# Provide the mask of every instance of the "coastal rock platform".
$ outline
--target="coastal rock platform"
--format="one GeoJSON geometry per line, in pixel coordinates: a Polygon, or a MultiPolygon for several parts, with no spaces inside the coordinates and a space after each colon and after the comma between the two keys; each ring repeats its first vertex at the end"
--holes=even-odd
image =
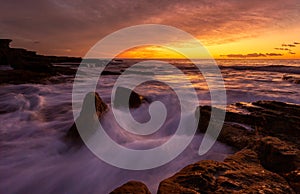
{"type": "MultiPolygon", "coordinates": [[[[217,140],[237,149],[237,153],[227,157],[223,162],[219,162],[210,160],[203,160],[185,167],[180,171],[171,177],[164,180],[160,183],[158,190],[158,194],[171,193],[187,193],[191,194],[206,193],[280,193],[284,194],[289,193],[300,193],[300,125],[300,106],[295,104],[286,103],[274,101],[259,101],[250,103],[238,103],[227,106],[226,115],[223,127],[217,140]]],[[[205,133],[208,124],[212,107],[208,106],[199,107],[200,115],[200,119],[198,129],[198,133],[205,133]]]]}

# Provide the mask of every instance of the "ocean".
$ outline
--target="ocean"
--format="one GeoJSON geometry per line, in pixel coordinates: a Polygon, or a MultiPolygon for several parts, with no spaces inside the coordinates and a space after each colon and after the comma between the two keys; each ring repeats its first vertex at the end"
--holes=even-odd
{"type": "MultiPolygon", "coordinates": [[[[136,180],[143,181],[152,192],[156,191],[160,181],[171,176],[187,165],[205,159],[222,160],[228,155],[234,153],[234,149],[217,141],[207,154],[200,156],[197,153],[203,135],[199,134],[195,136],[190,145],[174,160],[162,166],[153,169],[137,171],[121,169],[110,165],[96,157],[91,151],[84,147],[78,150],[71,148],[63,141],[63,137],[74,122],[72,108],[72,98],[73,78],[62,75],[67,82],[58,84],[34,84],[0,85],[0,159],[0,193],[107,193],[130,180],[136,180]]],[[[135,91],[144,96],[151,101],[160,101],[165,105],[168,115],[158,134],[143,137],[125,132],[115,121],[111,109],[104,115],[101,123],[112,139],[126,147],[134,149],[149,149],[160,145],[172,137],[180,119],[180,108],[178,104],[180,100],[176,95],[175,89],[187,96],[185,100],[189,101],[189,92],[195,90],[198,97],[196,104],[203,105],[210,105],[211,100],[210,91],[206,82],[200,71],[194,65],[182,60],[168,60],[185,74],[181,74],[151,62],[145,67],[136,67],[127,72],[132,81],[140,77],[151,76],[151,80],[136,87],[135,91]],[[183,84],[186,77],[190,80],[190,84],[183,84]]],[[[300,75],[300,60],[217,60],[220,69],[224,80],[226,91],[226,103],[230,104],[238,102],[251,102],[261,100],[272,100],[300,104],[300,85],[288,80],[281,79],[285,76],[290,76],[298,79],[300,75]]],[[[104,101],[110,106],[111,102],[111,92],[118,75],[107,74],[100,77],[96,90],[104,101]]],[[[131,110],[132,115],[138,122],[145,122],[149,119],[148,104],[144,104],[137,109],[131,110]]],[[[111,72],[122,72],[134,62],[130,61],[111,65],[106,69],[111,72]]],[[[95,65],[85,64],[86,73],[95,73],[95,65]]],[[[187,114],[194,114],[195,109],[189,109],[187,114]]],[[[78,113],[81,109],[75,107],[74,111],[78,113]]],[[[105,150],[109,152],[110,148],[106,146],[105,150]]],[[[55,79],[61,79],[58,75],[55,79]]],[[[4,70],[10,67],[3,67],[4,70]]]]}

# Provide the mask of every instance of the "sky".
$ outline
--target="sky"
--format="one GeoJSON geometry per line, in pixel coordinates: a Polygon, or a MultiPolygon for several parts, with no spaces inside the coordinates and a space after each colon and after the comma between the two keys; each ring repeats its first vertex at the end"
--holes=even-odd
{"type": "MultiPolygon", "coordinates": [[[[13,38],[12,47],[20,47],[36,51],[41,54],[72,56],[84,56],[91,48],[95,44],[106,36],[123,28],[141,24],[161,24],[173,26],[191,34],[199,40],[209,51],[214,58],[293,58],[300,58],[300,20],[300,0],[244,0],[216,0],[212,1],[206,0],[187,0],[183,1],[175,0],[138,0],[134,1],[120,0],[109,1],[97,0],[28,0],[24,1],[18,0],[0,0],[0,38],[13,38]]],[[[180,58],[180,55],[165,50],[154,45],[136,48],[120,54],[121,57],[164,58],[180,58]]],[[[194,58],[198,57],[198,53],[193,53],[194,58]]]]}

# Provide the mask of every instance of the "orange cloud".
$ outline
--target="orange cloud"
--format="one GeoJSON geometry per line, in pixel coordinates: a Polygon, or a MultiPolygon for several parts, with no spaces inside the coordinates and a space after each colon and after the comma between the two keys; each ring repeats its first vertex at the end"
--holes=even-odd
{"type": "Polygon", "coordinates": [[[260,53],[252,53],[248,54],[233,54],[221,55],[222,57],[235,58],[251,58],[266,57],[281,56],[283,56],[283,54],[279,53],[264,53],[266,54],[260,53]]]}
{"type": "MultiPolygon", "coordinates": [[[[89,49],[97,42],[109,34],[124,27],[141,24],[150,23],[155,23],[169,25],[177,27],[190,33],[199,39],[205,46],[224,45],[226,47],[218,47],[219,51],[214,53],[216,57],[222,54],[225,49],[226,53],[232,53],[230,45],[226,46],[225,44],[233,43],[255,38],[267,33],[274,34],[283,34],[287,37],[291,37],[293,42],[300,37],[291,36],[291,31],[285,32],[293,27],[297,27],[297,31],[299,35],[300,0],[267,0],[263,1],[259,0],[243,1],[230,0],[226,1],[220,0],[211,1],[203,0],[189,0],[183,1],[175,0],[171,2],[168,0],[157,0],[149,1],[145,0],[135,1],[117,0],[119,1],[101,1],[97,0],[81,1],[68,0],[64,1],[38,0],[29,0],[25,1],[11,0],[1,2],[0,11],[0,26],[2,38],[9,38],[14,39],[13,46],[18,47],[24,47],[31,50],[35,50],[42,54],[65,55],[75,55],[84,56],[89,49]]],[[[244,51],[243,53],[258,52],[265,53],[269,51],[265,50],[244,51]]],[[[243,45],[241,42],[239,49],[252,49],[247,45],[243,45]]],[[[264,41],[264,39],[258,39],[253,42],[258,43],[264,41]]],[[[278,47],[274,44],[271,48],[278,47]]]]}

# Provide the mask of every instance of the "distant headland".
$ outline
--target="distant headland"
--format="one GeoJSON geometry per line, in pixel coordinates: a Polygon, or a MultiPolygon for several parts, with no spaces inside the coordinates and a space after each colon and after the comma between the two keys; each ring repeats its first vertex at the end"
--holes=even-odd
{"type": "Polygon", "coordinates": [[[55,56],[47,56],[38,54],[34,51],[29,51],[25,49],[21,48],[10,48],[11,39],[0,39],[0,67],[3,71],[0,71],[0,84],[9,83],[15,84],[26,83],[43,83],[46,79],[56,75],[66,74],[69,75],[74,75],[76,71],[67,67],[61,67],[53,66],[53,64],[58,63],[68,63],[66,62],[75,63],[80,63],[82,59],[79,57],[55,56]],[[3,68],[7,66],[10,68],[3,68]]]}
{"type": "MultiPolygon", "coordinates": [[[[80,63],[82,59],[80,57],[54,56],[50,56],[40,55],[38,54],[34,51],[29,51],[25,49],[21,48],[10,48],[10,43],[13,41],[10,39],[0,39],[0,65],[10,65],[14,68],[22,68],[25,66],[29,66],[33,63],[39,63],[39,66],[42,66],[49,65],[49,63],[53,63],[72,62],[78,62],[80,63]]],[[[36,69],[40,68],[37,66],[35,66],[36,69]]]]}

